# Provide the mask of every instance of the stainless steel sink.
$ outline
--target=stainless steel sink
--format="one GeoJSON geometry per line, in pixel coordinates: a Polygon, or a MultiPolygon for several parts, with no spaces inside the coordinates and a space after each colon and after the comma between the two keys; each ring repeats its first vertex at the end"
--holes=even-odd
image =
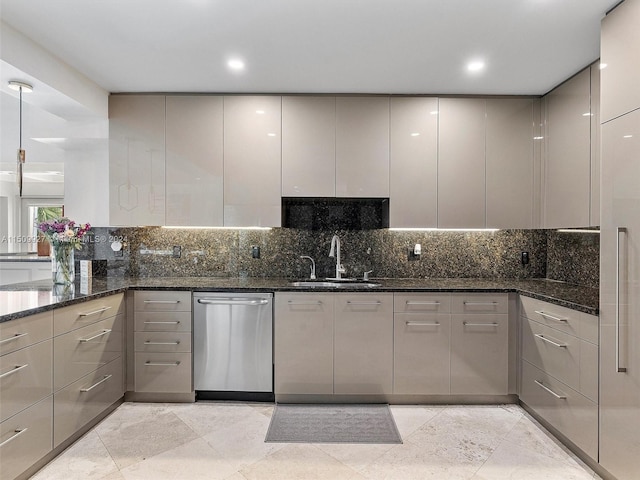
{"type": "Polygon", "coordinates": [[[377,283],[358,281],[310,281],[300,281],[290,282],[289,285],[295,287],[338,288],[360,288],[365,289],[379,287],[382,285],[377,283]]]}

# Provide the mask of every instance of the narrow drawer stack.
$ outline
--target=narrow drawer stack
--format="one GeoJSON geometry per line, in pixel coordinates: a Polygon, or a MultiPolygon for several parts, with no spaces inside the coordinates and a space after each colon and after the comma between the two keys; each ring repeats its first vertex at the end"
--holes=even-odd
{"type": "Polygon", "coordinates": [[[53,331],[52,312],[45,312],[0,324],[0,466],[0,480],[12,479],[26,470],[52,450],[53,414],[53,387],[52,383],[53,343],[52,337],[53,331]]]}
{"type": "Polygon", "coordinates": [[[59,445],[123,396],[124,391],[123,370],[124,320],[125,306],[122,294],[118,294],[54,310],[53,315],[54,341],[54,370],[53,374],[54,396],[54,447],[59,445]]]}
{"type": "Polygon", "coordinates": [[[144,393],[193,393],[192,370],[192,328],[191,291],[135,291],[134,296],[134,360],[135,392],[144,393]]]}
{"type": "Polygon", "coordinates": [[[520,400],[592,458],[597,461],[598,422],[598,317],[520,295],[522,345],[522,374],[520,400]]]}

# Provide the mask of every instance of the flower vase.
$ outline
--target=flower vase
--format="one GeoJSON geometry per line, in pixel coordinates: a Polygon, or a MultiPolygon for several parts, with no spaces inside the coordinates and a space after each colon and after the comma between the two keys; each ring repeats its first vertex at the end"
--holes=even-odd
{"type": "Polygon", "coordinates": [[[74,283],[75,277],[74,246],[70,244],[57,245],[53,244],[51,249],[52,275],[53,283],[60,285],[69,285],[74,283]]]}

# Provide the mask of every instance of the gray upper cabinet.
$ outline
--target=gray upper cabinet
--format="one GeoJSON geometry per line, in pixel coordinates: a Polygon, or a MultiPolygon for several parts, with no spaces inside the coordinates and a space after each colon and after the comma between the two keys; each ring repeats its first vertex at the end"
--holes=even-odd
{"type": "Polygon", "coordinates": [[[282,197],[335,197],[336,193],[335,185],[336,165],[335,157],[336,151],[336,97],[320,96],[283,96],[282,101],[282,197]]]}
{"type": "Polygon", "coordinates": [[[485,228],[485,129],[486,99],[442,98],[439,102],[439,134],[438,183],[438,228],[485,228]]]}
{"type": "Polygon", "coordinates": [[[534,228],[534,198],[534,100],[530,98],[517,99],[487,99],[486,104],[486,226],[490,228],[534,228]]]}
{"type": "Polygon", "coordinates": [[[223,226],[223,102],[221,96],[166,96],[166,225],[223,226]]]}
{"type": "Polygon", "coordinates": [[[591,163],[591,116],[590,93],[591,73],[588,67],[545,96],[546,110],[546,128],[545,140],[546,150],[544,170],[543,228],[574,227],[582,227],[590,225],[591,163]]]}
{"type": "Polygon", "coordinates": [[[591,121],[590,125],[591,129],[591,162],[590,221],[590,225],[595,226],[600,226],[600,191],[601,151],[601,124],[600,126],[601,116],[600,100],[601,94],[601,75],[598,61],[590,66],[591,92],[591,106],[590,115],[591,121]]]}
{"type": "Polygon", "coordinates": [[[398,228],[417,227],[437,227],[437,190],[438,148],[438,99],[425,97],[391,97],[390,105],[390,226],[398,228]]]}
{"type": "Polygon", "coordinates": [[[225,96],[224,101],[224,225],[234,227],[257,226],[279,227],[281,223],[281,96],[225,96]]]}
{"type": "Polygon", "coordinates": [[[336,97],[336,197],[389,197],[389,97],[336,97]]]}
{"type": "Polygon", "coordinates": [[[111,95],[109,99],[109,123],[110,135],[109,156],[109,188],[110,224],[114,226],[165,225],[165,97],[158,95],[111,95]]]}
{"type": "Polygon", "coordinates": [[[627,0],[619,5],[603,19],[601,33],[601,62],[607,66],[601,70],[602,80],[602,110],[601,115],[603,123],[633,110],[640,108],[640,61],[640,29],[637,22],[640,17],[640,2],[627,0]]]}

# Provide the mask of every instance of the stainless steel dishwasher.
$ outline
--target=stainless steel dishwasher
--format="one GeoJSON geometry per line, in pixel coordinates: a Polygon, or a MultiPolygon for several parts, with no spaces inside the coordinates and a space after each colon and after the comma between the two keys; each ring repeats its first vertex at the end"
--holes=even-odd
{"type": "Polygon", "coordinates": [[[220,293],[196,292],[193,297],[194,331],[194,387],[197,399],[220,399],[273,400],[273,293],[220,293]]]}

